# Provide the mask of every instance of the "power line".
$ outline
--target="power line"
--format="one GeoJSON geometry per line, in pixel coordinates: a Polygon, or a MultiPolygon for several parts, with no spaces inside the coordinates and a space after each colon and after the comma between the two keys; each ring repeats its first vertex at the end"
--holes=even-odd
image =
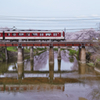
{"type": "Polygon", "coordinates": [[[51,19],[53,18],[49,19],[35,19],[23,18],[6,18],[2,17],[4,18],[0,18],[0,20],[10,20],[23,21],[85,21],[89,20],[87,21],[91,20],[89,21],[94,20],[92,21],[96,20],[100,20],[100,18],[89,18],[81,19],[83,18],[75,19],[51,19]]]}

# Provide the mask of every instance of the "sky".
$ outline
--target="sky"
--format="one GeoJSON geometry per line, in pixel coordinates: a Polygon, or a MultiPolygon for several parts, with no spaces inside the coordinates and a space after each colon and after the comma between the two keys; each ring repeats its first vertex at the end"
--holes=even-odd
{"type": "Polygon", "coordinates": [[[77,17],[94,16],[100,16],[100,0],[0,0],[0,15],[9,16],[18,16],[35,17],[77,17]]]}
{"type": "Polygon", "coordinates": [[[62,29],[66,28],[68,31],[68,29],[72,31],[71,29],[78,29],[95,28],[95,29],[99,27],[100,27],[100,0],[0,0],[0,27],[7,27],[11,28],[14,26],[18,28],[24,29],[28,28],[26,29],[62,29]],[[86,20],[84,22],[84,18],[86,19],[90,18],[91,19],[91,16],[93,20],[86,20]],[[82,18],[81,19],[83,20],[76,20],[78,19],[82,18]],[[73,19],[74,18],[75,18],[74,22],[73,19]],[[58,19],[59,21],[59,22],[57,21],[58,19]],[[72,18],[72,19],[68,19],[71,18],[72,18]],[[40,20],[42,19],[43,21],[40,20]],[[94,20],[95,19],[97,20],[94,20]],[[51,21],[52,20],[54,21],[51,21]]]}

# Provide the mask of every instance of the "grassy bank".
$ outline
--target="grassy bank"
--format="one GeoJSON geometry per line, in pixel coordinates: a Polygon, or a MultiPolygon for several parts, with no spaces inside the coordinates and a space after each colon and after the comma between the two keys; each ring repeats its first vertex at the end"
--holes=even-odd
{"type": "MultiPolygon", "coordinates": [[[[58,51],[58,48],[55,48],[52,50],[57,51],[58,51]]],[[[61,48],[61,50],[66,50],[63,48],[61,48]]]]}
{"type": "Polygon", "coordinates": [[[4,47],[0,47],[0,62],[4,61],[5,59],[5,48],[4,47]]]}
{"type": "Polygon", "coordinates": [[[7,50],[10,51],[17,52],[17,47],[7,47],[7,50]]]}
{"type": "MultiPolygon", "coordinates": [[[[46,48],[34,48],[33,51],[35,54],[36,55],[38,55],[44,52],[45,50],[46,52],[46,48]],[[35,52],[38,51],[38,53],[35,52]]],[[[7,50],[10,52],[17,52],[18,50],[18,48],[16,47],[7,47],[7,50]]],[[[28,49],[29,48],[24,48],[24,54],[29,54],[30,52],[30,48],[28,49]]]]}

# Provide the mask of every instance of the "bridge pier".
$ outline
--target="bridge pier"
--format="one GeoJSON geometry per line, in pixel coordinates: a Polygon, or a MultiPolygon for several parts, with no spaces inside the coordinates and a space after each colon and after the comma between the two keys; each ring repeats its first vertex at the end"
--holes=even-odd
{"type": "Polygon", "coordinates": [[[6,45],[5,48],[5,59],[8,60],[8,53],[6,45]]]}
{"type": "Polygon", "coordinates": [[[61,69],[61,59],[58,59],[58,70],[60,73],[61,69]]]}
{"type": "Polygon", "coordinates": [[[49,53],[49,74],[50,82],[52,83],[53,82],[54,74],[54,55],[53,46],[50,46],[49,53]]]}
{"type": "Polygon", "coordinates": [[[49,63],[54,63],[54,55],[53,46],[50,46],[49,53],[49,63]]]}
{"type": "Polygon", "coordinates": [[[22,79],[24,76],[24,61],[23,63],[19,63],[17,64],[18,66],[18,79],[22,79]]]}
{"type": "Polygon", "coordinates": [[[24,71],[24,48],[22,46],[18,46],[18,56],[17,60],[18,70],[18,79],[22,79],[23,76],[24,78],[24,73],[23,75],[24,71]]]}
{"type": "Polygon", "coordinates": [[[30,50],[30,60],[33,60],[34,56],[33,53],[33,47],[31,47],[30,50]]]}
{"type": "Polygon", "coordinates": [[[18,52],[17,63],[23,63],[23,51],[24,51],[21,46],[18,46],[18,52]]]}
{"type": "Polygon", "coordinates": [[[83,63],[79,62],[78,66],[79,64],[79,74],[85,74],[86,72],[86,63],[83,63]]]}
{"type": "Polygon", "coordinates": [[[31,71],[34,71],[34,57],[31,61],[30,59],[30,67],[31,71]]]}
{"type": "Polygon", "coordinates": [[[81,63],[86,63],[86,53],[85,46],[82,46],[82,48],[79,48],[79,59],[81,63]]]}
{"type": "Polygon", "coordinates": [[[61,50],[59,46],[58,49],[58,59],[61,59],[61,50]]]}
{"type": "Polygon", "coordinates": [[[24,47],[22,47],[22,56],[24,62],[24,47]]]}
{"type": "Polygon", "coordinates": [[[81,53],[81,47],[79,45],[79,51],[78,58],[80,61],[81,53]]]}
{"type": "Polygon", "coordinates": [[[53,83],[54,75],[54,63],[49,63],[49,73],[50,83],[53,83]]]}

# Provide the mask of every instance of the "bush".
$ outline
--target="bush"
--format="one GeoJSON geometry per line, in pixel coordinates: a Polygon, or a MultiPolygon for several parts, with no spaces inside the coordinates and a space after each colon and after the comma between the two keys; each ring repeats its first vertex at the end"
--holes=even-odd
{"type": "Polygon", "coordinates": [[[58,48],[54,48],[54,51],[58,51],[58,48]]]}
{"type": "Polygon", "coordinates": [[[77,53],[76,50],[69,50],[69,55],[72,56],[77,53]]]}

